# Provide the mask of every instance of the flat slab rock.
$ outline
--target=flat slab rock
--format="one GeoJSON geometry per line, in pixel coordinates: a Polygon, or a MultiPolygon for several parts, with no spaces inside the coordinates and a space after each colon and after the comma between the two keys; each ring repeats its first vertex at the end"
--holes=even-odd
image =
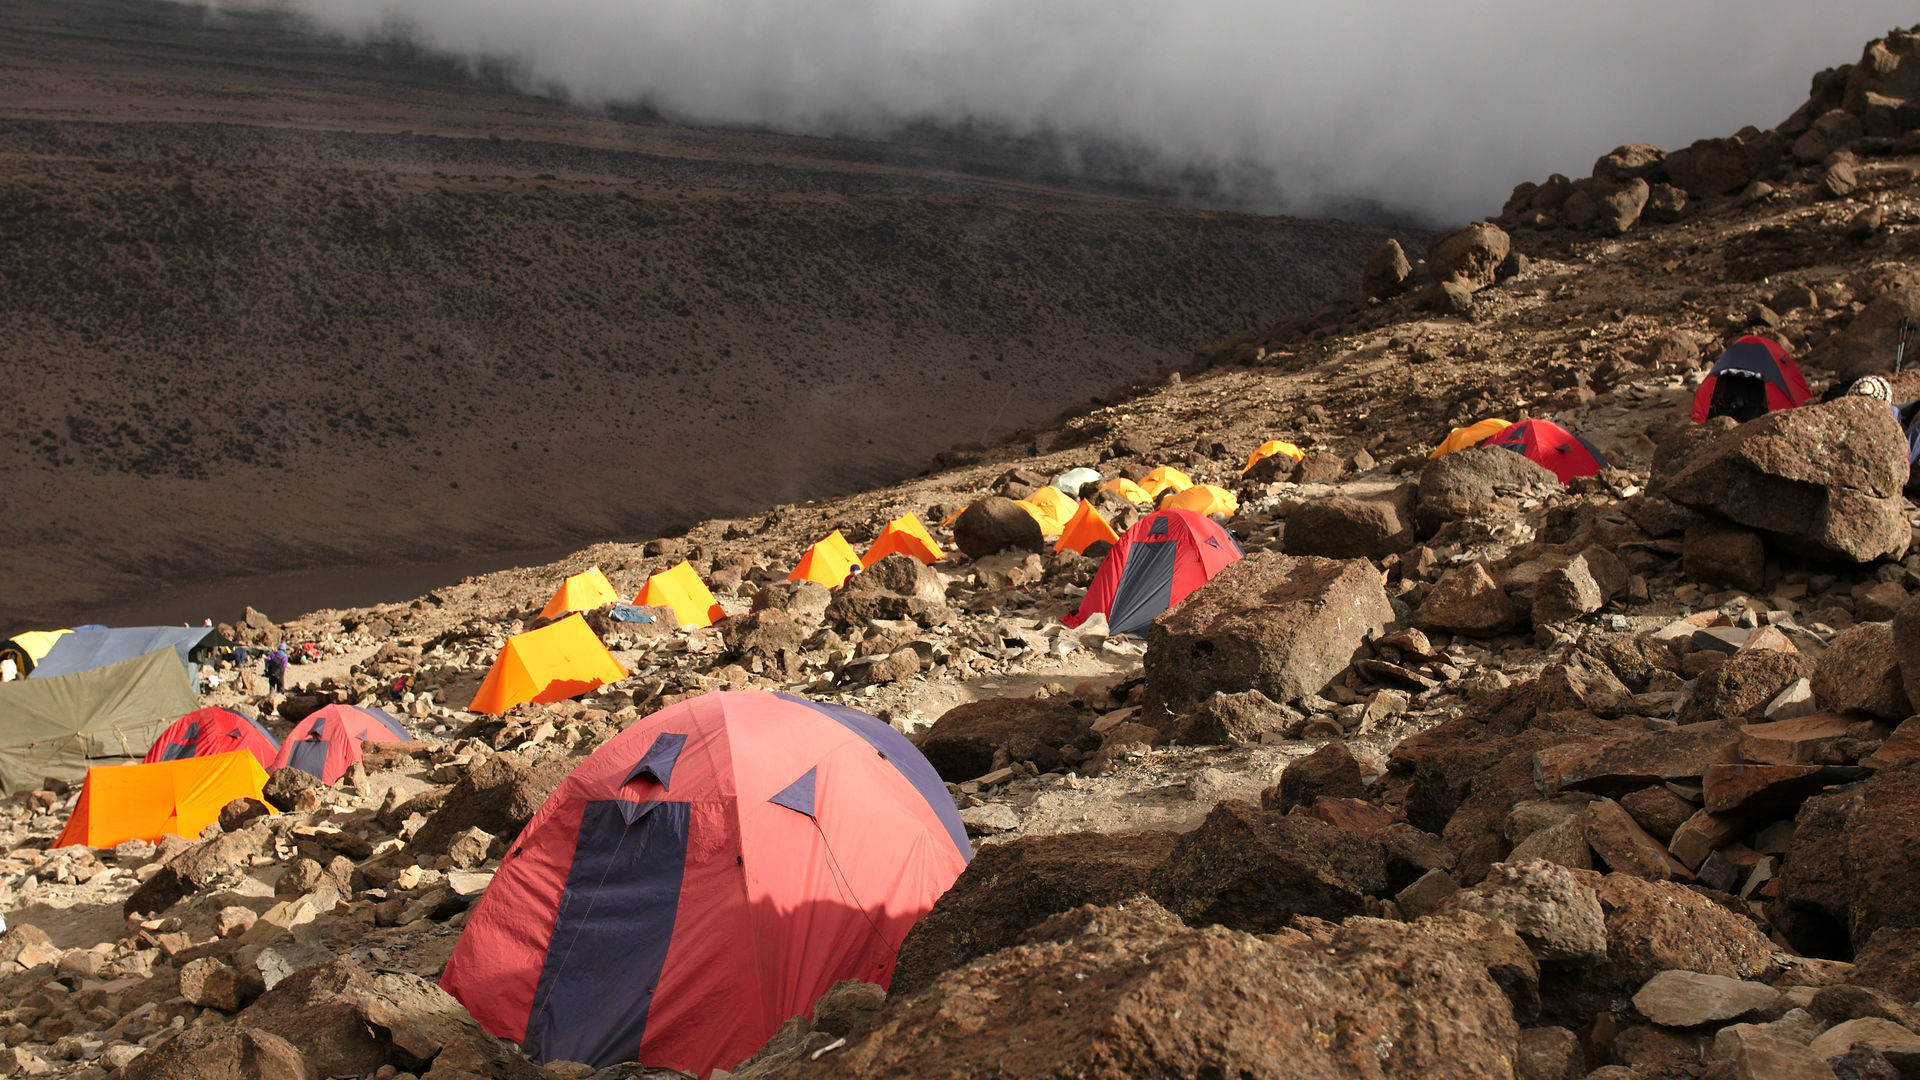
{"type": "Polygon", "coordinates": [[[1779,997],[1779,992],[1762,983],[1688,971],[1670,970],[1654,976],[1633,997],[1634,1007],[1649,1020],[1666,1027],[1688,1028],[1718,1021],[1732,1020],[1772,1005],[1779,997]]]}

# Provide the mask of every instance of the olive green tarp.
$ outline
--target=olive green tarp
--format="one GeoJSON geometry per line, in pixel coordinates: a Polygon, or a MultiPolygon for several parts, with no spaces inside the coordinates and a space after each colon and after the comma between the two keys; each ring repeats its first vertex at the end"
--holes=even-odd
{"type": "Polygon", "coordinates": [[[47,776],[78,783],[84,779],[88,765],[140,760],[162,730],[174,719],[198,707],[198,699],[174,649],[168,647],[90,670],[40,679],[22,679],[0,684],[0,797],[37,788],[47,776]]]}

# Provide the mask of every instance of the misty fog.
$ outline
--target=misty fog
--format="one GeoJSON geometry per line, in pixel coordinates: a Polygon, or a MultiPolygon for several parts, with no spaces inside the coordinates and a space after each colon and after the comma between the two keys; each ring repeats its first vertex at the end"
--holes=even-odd
{"type": "Polygon", "coordinates": [[[1781,121],[1801,102],[1814,71],[1856,59],[1863,41],[1916,16],[1903,0],[1853,0],[1834,6],[1772,0],[1632,0],[1584,5],[1495,0],[1456,4],[1409,0],[870,0],[292,0],[326,26],[352,34],[404,32],[432,48],[513,61],[534,87],[554,87],[585,103],[642,103],[674,119],[812,134],[880,136],[908,121],[978,121],[1012,133],[1104,141],[1144,152],[1171,170],[1202,168],[1262,179],[1242,195],[1261,208],[1308,213],[1337,201],[1365,199],[1442,222],[1496,213],[1512,184],[1556,171],[1584,176],[1595,158],[1618,143],[1651,142],[1665,147],[1781,121]]]}

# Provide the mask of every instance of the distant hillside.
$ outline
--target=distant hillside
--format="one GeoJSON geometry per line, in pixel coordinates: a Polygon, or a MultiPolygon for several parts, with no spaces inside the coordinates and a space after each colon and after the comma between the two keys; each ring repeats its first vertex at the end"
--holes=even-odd
{"type": "Polygon", "coordinates": [[[0,628],[49,621],[176,583],[303,567],[409,562],[648,533],[664,525],[867,486],[916,471],[937,451],[1033,424],[1189,356],[1194,345],[1352,290],[1378,228],[1164,208],[1083,190],[953,173],[934,150],[863,154],[857,145],[631,122],[497,90],[442,62],[315,40],[267,17],[227,20],[172,5],[38,0],[11,6],[0,55],[0,271],[1,473],[9,479],[0,545],[37,571],[0,598],[0,628]]]}

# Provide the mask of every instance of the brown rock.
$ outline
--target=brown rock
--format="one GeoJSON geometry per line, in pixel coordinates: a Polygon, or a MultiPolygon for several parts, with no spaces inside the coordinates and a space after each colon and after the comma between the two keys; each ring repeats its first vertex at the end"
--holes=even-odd
{"type": "Polygon", "coordinates": [[[1689,724],[1666,730],[1657,730],[1613,739],[1577,755],[1542,760],[1540,771],[1552,791],[1584,791],[1616,796],[1667,781],[1698,779],[1711,764],[1736,760],[1739,727],[1734,723],[1689,724]]]}
{"type": "Polygon", "coordinates": [[[1606,957],[1608,939],[1604,913],[1594,889],[1575,872],[1559,865],[1537,862],[1495,865],[1486,878],[1472,889],[1459,891],[1450,900],[1451,909],[1471,912],[1512,927],[1544,964],[1592,962],[1606,957]]]}
{"type": "Polygon", "coordinates": [[[1891,720],[1904,719],[1915,711],[1908,699],[1896,655],[1891,623],[1860,623],[1841,631],[1815,666],[1810,680],[1816,701],[1824,709],[1835,712],[1857,710],[1891,720]]]}
{"type": "Polygon", "coordinates": [[[264,1031],[228,1026],[193,1027],[136,1057],[119,1072],[120,1080],[318,1080],[319,1074],[294,1045],[279,1036],[264,1031]]]}
{"type": "Polygon", "coordinates": [[[1862,779],[1870,770],[1844,766],[1718,764],[1709,767],[1704,778],[1706,809],[1715,814],[1754,816],[1787,812],[1825,788],[1862,779]]]}
{"type": "Polygon", "coordinates": [[[1027,837],[983,848],[956,882],[913,927],[901,946],[891,986],[894,993],[910,993],[932,983],[943,972],[1017,943],[1023,933],[1043,919],[1085,904],[1109,904],[1143,892],[1151,875],[1171,854],[1177,835],[1168,831],[1114,834],[1080,833],[1027,837]]]}
{"type": "Polygon", "coordinates": [[[236,970],[224,961],[214,957],[203,957],[189,962],[180,969],[179,978],[180,994],[194,1005],[213,1008],[230,1013],[239,1010],[243,1004],[240,975],[236,970]]]}
{"type": "Polygon", "coordinates": [[[1147,712],[1181,713],[1218,692],[1235,693],[1255,688],[1274,701],[1287,702],[1320,690],[1347,668],[1367,637],[1378,635],[1394,618],[1377,570],[1366,560],[1334,560],[1259,552],[1228,566],[1175,608],[1154,619],[1145,658],[1147,712]]]}
{"type": "Polygon", "coordinates": [[[1617,236],[1632,228],[1639,219],[1650,198],[1651,188],[1645,180],[1636,177],[1601,193],[1597,199],[1596,226],[1603,235],[1617,236]]]}
{"type": "Polygon", "coordinates": [[[1851,763],[1863,745],[1849,734],[1853,723],[1847,716],[1831,713],[1816,713],[1785,720],[1747,725],[1740,730],[1740,753],[1743,759],[1752,763],[1782,765],[1851,763]]]}
{"type": "Polygon", "coordinates": [[[965,703],[943,714],[923,736],[918,747],[942,778],[955,784],[971,780],[995,769],[996,754],[1004,750],[1012,760],[1030,760],[1044,772],[1061,765],[1060,747],[1075,743],[1088,733],[1090,719],[1063,699],[994,698],[965,703]]]}
{"type": "Polygon", "coordinates": [[[1896,582],[1861,583],[1853,589],[1854,615],[1859,622],[1886,622],[1892,619],[1908,600],[1909,595],[1904,586],[1896,582]]]}
{"type": "Polygon", "coordinates": [[[223,831],[230,832],[238,831],[257,818],[265,816],[269,813],[268,807],[258,800],[247,798],[233,799],[221,808],[218,821],[223,831]]]}
{"type": "Polygon", "coordinates": [[[1583,825],[1589,846],[1615,871],[1655,880],[1690,877],[1687,870],[1671,857],[1664,846],[1645,831],[1613,800],[1603,798],[1587,804],[1584,811],[1583,825]]]}
{"type": "Polygon", "coordinates": [[[1665,165],[1674,185],[1688,192],[1700,195],[1723,195],[1732,193],[1745,186],[1751,178],[1745,144],[1737,137],[1698,140],[1689,146],[1666,154],[1665,165]]]}
{"type": "Polygon", "coordinates": [[[1876,772],[1866,783],[1809,799],[1798,814],[1789,854],[1778,880],[1778,897],[1768,907],[1769,915],[1803,953],[1841,958],[1866,945],[1877,929],[1920,927],[1920,910],[1910,901],[1920,887],[1920,765],[1908,764],[1876,772]]]}
{"type": "Polygon", "coordinates": [[[1477,562],[1448,569],[1429,592],[1415,613],[1415,621],[1423,630],[1486,637],[1506,632],[1513,627],[1518,613],[1512,600],[1487,571],[1484,565],[1477,562]]]}
{"type": "Polygon", "coordinates": [[[1676,831],[1697,811],[1695,805],[1663,785],[1654,785],[1637,790],[1620,797],[1619,803],[1643,829],[1663,843],[1671,842],[1676,831]]]}
{"type": "Polygon", "coordinates": [[[1760,535],[1752,530],[1712,520],[1704,520],[1687,527],[1683,550],[1683,566],[1688,577],[1705,585],[1729,587],[1756,594],[1765,587],[1765,547],[1760,535]]]}
{"type": "Polygon", "coordinates": [[[1669,970],[1655,975],[1633,995],[1633,1006],[1647,1019],[1667,1027],[1690,1028],[1713,1022],[1734,1020],[1768,1007],[1781,997],[1779,992],[1762,983],[1683,970],[1669,970]]]}
{"type": "Polygon", "coordinates": [[[1897,347],[1899,323],[1902,318],[1920,318],[1920,288],[1904,285],[1873,297],[1835,341],[1828,362],[1842,378],[1886,372],[1897,347]]]}
{"type": "Polygon", "coordinates": [[[510,844],[578,761],[565,756],[548,758],[530,765],[514,752],[497,753],[471,766],[408,843],[409,852],[439,854],[456,835],[474,826],[510,844]]]}
{"type": "Polygon", "coordinates": [[[1497,269],[1511,250],[1511,241],[1507,234],[1497,226],[1484,222],[1438,235],[1429,245],[1428,266],[1437,282],[1458,281],[1476,290],[1495,283],[1497,269]]]}
{"type": "MultiPolygon", "coordinates": [[[[1874,931],[1854,957],[1852,970],[1847,975],[1848,981],[1855,986],[1883,991],[1902,1002],[1920,1001],[1920,927],[1883,927],[1874,931]]],[[[1911,1027],[1920,1020],[1920,1009],[1908,1008],[1904,1013],[1888,1017],[1911,1027]]]]}
{"type": "Polygon", "coordinates": [[[1689,817],[1674,833],[1670,847],[1673,857],[1690,870],[1697,870],[1715,850],[1733,841],[1745,828],[1744,823],[1738,819],[1716,815],[1706,810],[1700,810],[1689,817]]]}
{"type": "Polygon", "coordinates": [[[1482,446],[1456,451],[1431,460],[1423,468],[1417,491],[1416,516],[1419,528],[1430,535],[1448,521],[1477,515],[1498,499],[1534,492],[1549,492],[1561,489],[1557,476],[1524,456],[1499,447],[1482,446]]]}
{"type": "Polygon", "coordinates": [[[1383,497],[1359,499],[1340,495],[1313,500],[1295,509],[1288,518],[1283,543],[1286,554],[1323,556],[1335,558],[1379,558],[1411,548],[1417,540],[1414,524],[1415,487],[1409,483],[1383,497]]]}
{"type": "Polygon", "coordinates": [[[1166,863],[1153,875],[1148,891],[1155,899],[1192,924],[1220,924],[1263,934],[1277,931],[1297,914],[1334,920],[1366,912],[1368,895],[1384,892],[1386,885],[1384,854],[1379,844],[1302,815],[1285,815],[1234,799],[1217,803],[1200,827],[1180,838],[1166,863]]]}
{"type": "Polygon", "coordinates": [[[1783,690],[1808,674],[1809,665],[1803,656],[1770,650],[1757,650],[1737,653],[1714,669],[1697,677],[1681,707],[1678,718],[1683,726],[1738,717],[1760,718],[1767,704],[1783,690]]]}
{"type": "Polygon", "coordinates": [[[1034,518],[1012,500],[999,496],[990,496],[971,503],[955,522],[953,528],[955,545],[970,558],[979,559],[1004,550],[1039,550],[1043,544],[1041,530],[1034,518]]]}
{"type": "Polygon", "coordinates": [[[1296,806],[1309,804],[1323,796],[1341,798],[1363,796],[1365,789],[1360,766],[1343,742],[1333,741],[1311,754],[1294,760],[1285,767],[1277,787],[1277,795],[1272,808],[1284,812],[1296,806]]]}
{"type": "Polygon", "coordinates": [[[1584,1055],[1579,1038],[1574,1032],[1562,1027],[1541,1027],[1521,1030],[1515,1073],[1516,1080],[1582,1080],[1587,1074],[1584,1055]]]}
{"type": "Polygon", "coordinates": [[[1417,929],[1445,945],[1453,954],[1483,967],[1492,981],[1505,993],[1511,1003],[1515,1019],[1525,1023],[1538,1016],[1540,1008],[1539,989],[1539,963],[1525,942],[1509,927],[1502,923],[1467,911],[1453,910],[1444,914],[1419,917],[1414,924],[1417,929]]]}
{"type": "Polygon", "coordinates": [[[1390,238],[1381,242],[1370,255],[1364,268],[1362,278],[1362,288],[1370,297],[1384,298],[1403,290],[1411,274],[1411,265],[1397,240],[1390,238]]]}

